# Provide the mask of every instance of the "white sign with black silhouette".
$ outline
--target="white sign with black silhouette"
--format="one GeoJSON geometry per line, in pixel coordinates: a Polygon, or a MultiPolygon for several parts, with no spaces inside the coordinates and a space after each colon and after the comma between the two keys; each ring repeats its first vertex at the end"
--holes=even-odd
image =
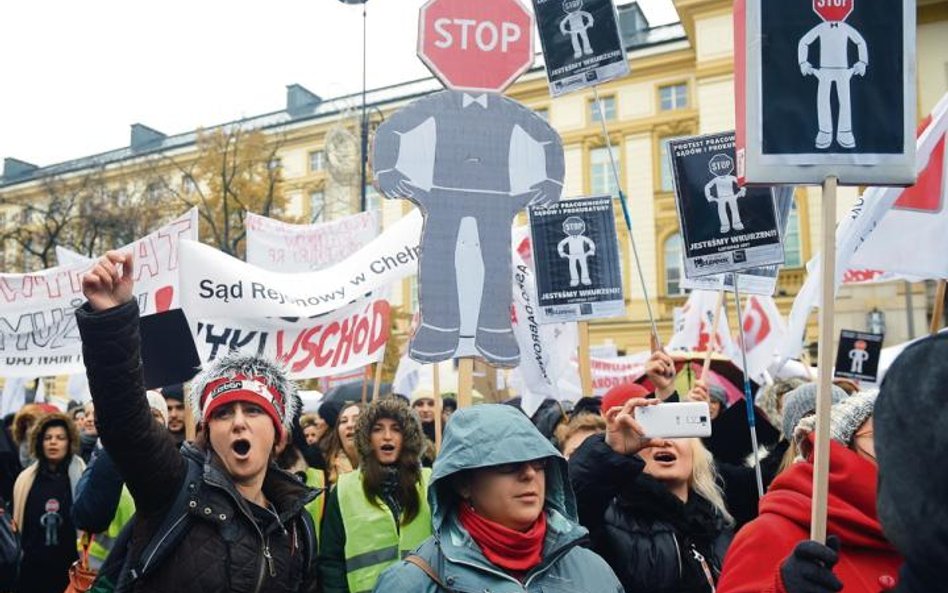
{"type": "Polygon", "coordinates": [[[738,111],[738,176],[749,184],[820,183],[830,175],[837,176],[841,184],[906,185],[914,182],[915,136],[915,3],[908,0],[803,0],[783,1],[741,0],[735,4],[736,47],[746,48],[744,56],[738,56],[736,80],[738,111]]]}
{"type": "Polygon", "coordinates": [[[551,207],[531,207],[529,211],[534,263],[536,270],[537,299],[540,323],[566,322],[618,316],[624,314],[624,300],[621,265],[618,249],[613,201],[608,195],[598,197],[564,200],[551,207]]]}
{"type": "Polygon", "coordinates": [[[835,371],[836,377],[875,382],[878,375],[878,370],[884,335],[878,334],[842,330],[838,348],[835,371]]]}
{"type": "MultiPolygon", "coordinates": [[[[780,265],[770,265],[750,269],[735,273],[720,274],[693,278],[682,277],[680,283],[681,289],[715,291],[724,290],[735,293],[735,275],[739,284],[739,292],[744,295],[774,296],[776,292],[780,265]]],[[[780,186],[773,189],[779,224],[782,236],[786,236],[793,200],[794,186],[780,186]]]]}
{"type": "Polygon", "coordinates": [[[772,188],[744,188],[739,186],[734,169],[734,132],[673,140],[668,144],[685,255],[684,268],[686,277],[692,278],[784,263],[784,258],[781,234],[778,225],[772,188]]]}
{"type": "Polygon", "coordinates": [[[616,9],[611,0],[533,0],[548,77],[550,94],[555,97],[627,75],[630,71],[619,27],[616,9]]]}

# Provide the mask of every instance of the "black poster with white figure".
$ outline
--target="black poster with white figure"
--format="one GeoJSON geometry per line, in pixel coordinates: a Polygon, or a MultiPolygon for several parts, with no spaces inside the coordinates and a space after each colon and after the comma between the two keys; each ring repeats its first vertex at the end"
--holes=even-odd
{"type": "Polygon", "coordinates": [[[624,315],[624,300],[621,263],[618,248],[613,199],[607,195],[588,198],[563,200],[551,207],[531,207],[529,213],[539,309],[539,323],[558,323],[624,315]]]}
{"type": "Polygon", "coordinates": [[[738,175],[750,183],[819,183],[828,175],[838,176],[842,184],[904,184],[912,181],[915,138],[914,2],[903,0],[747,0],[747,38],[740,47],[747,47],[746,69],[738,68],[738,105],[746,92],[746,139],[739,133],[739,156],[746,141],[747,175],[738,175]]]}
{"type": "Polygon", "coordinates": [[[835,376],[844,378],[876,382],[884,335],[879,334],[842,330],[840,338],[836,361],[835,376]]]}
{"type": "Polygon", "coordinates": [[[735,173],[734,132],[671,140],[669,147],[679,218],[685,252],[685,276],[692,278],[783,263],[784,255],[772,188],[748,188],[739,186],[735,173]]]}
{"type": "Polygon", "coordinates": [[[611,0],[533,0],[534,7],[548,76],[550,93],[553,97],[599,84],[603,82],[624,76],[630,72],[619,28],[616,10],[611,0]]]}

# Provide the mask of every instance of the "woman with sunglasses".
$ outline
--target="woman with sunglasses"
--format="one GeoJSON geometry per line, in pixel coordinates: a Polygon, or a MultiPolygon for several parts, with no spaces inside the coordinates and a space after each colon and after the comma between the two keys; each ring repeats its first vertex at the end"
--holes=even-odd
{"type": "Polygon", "coordinates": [[[803,458],[779,475],[761,500],[759,517],[745,526],[737,535],[726,557],[718,593],[772,592],[779,593],[833,593],[843,590],[849,593],[873,593],[893,589],[903,559],[884,536],[877,513],[876,487],[878,476],[873,435],[873,411],[877,394],[873,392],[854,395],[833,406],[830,420],[829,493],[827,509],[827,546],[809,539],[811,516],[813,473],[813,447],[816,418],[811,416],[801,419],[793,435],[803,458]]]}
{"type": "Polygon", "coordinates": [[[434,593],[461,591],[554,591],[561,593],[596,591],[606,593],[623,591],[618,580],[605,562],[582,545],[588,532],[577,523],[574,496],[569,486],[565,459],[519,410],[504,405],[486,404],[456,412],[446,430],[442,449],[435,463],[428,495],[432,518],[433,535],[413,553],[381,575],[374,592],[404,591],[434,593]]]}

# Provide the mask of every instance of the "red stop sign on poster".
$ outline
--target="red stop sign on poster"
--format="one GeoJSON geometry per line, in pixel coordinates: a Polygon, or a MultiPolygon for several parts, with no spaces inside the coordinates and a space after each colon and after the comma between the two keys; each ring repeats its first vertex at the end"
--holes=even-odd
{"type": "Polygon", "coordinates": [[[813,0],[813,10],[825,21],[830,22],[839,22],[844,21],[853,12],[855,0],[813,0]]]}
{"type": "Polygon", "coordinates": [[[428,67],[449,89],[474,92],[502,92],[532,65],[534,57],[533,30],[533,15],[517,0],[428,0],[420,10],[419,23],[418,55],[428,67]]]}

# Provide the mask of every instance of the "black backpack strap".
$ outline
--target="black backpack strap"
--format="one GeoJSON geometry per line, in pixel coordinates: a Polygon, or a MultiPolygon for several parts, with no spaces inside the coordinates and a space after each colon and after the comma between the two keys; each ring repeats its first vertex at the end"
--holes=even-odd
{"type": "Polygon", "coordinates": [[[190,526],[188,507],[189,495],[195,484],[199,483],[203,475],[203,465],[185,457],[188,467],[186,477],[175,499],[171,505],[163,521],[141,553],[130,565],[128,586],[154,571],[162,562],[167,555],[176,548],[188,531],[190,526]]]}

